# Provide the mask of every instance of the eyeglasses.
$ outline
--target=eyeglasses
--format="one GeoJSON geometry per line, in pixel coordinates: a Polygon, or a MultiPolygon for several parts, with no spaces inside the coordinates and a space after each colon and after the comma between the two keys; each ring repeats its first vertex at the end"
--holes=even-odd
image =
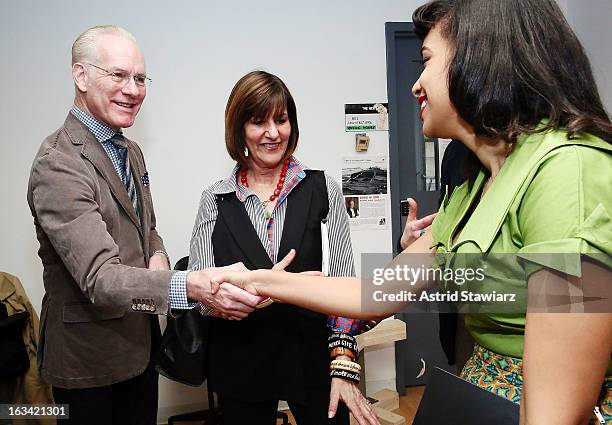
{"type": "Polygon", "coordinates": [[[124,86],[126,85],[130,78],[132,78],[137,86],[142,87],[148,86],[152,81],[150,78],[143,74],[131,74],[126,71],[120,70],[110,71],[91,63],[86,64],[105,72],[108,77],[110,77],[112,81],[121,85],[124,86]]]}

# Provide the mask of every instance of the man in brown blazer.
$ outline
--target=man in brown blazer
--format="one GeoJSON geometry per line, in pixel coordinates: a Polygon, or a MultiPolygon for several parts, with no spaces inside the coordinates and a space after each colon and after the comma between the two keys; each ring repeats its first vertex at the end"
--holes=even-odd
{"type": "Polygon", "coordinates": [[[174,272],[169,270],[169,260],[157,230],[150,189],[150,180],[140,147],[122,134],[121,129],[132,125],[146,95],[147,78],[144,59],[133,36],[124,29],[114,26],[93,27],[77,37],[72,49],[72,74],[75,84],[75,103],[62,127],[44,140],[34,160],[28,188],[28,201],[34,220],[44,270],[43,275],[45,290],[41,315],[41,332],[38,364],[42,378],[52,384],[55,402],[70,404],[70,424],[155,424],[157,407],[157,374],[154,368],[153,355],[159,332],[157,315],[166,314],[173,308],[190,308],[199,300],[227,317],[240,319],[252,311],[260,299],[245,292],[227,289],[224,295],[211,295],[209,280],[219,269],[209,269],[195,272],[174,272]]]}

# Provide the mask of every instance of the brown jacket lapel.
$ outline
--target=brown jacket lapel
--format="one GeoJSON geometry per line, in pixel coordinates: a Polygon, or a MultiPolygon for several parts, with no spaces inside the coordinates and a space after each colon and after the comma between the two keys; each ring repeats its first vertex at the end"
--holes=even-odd
{"type": "MultiPolygon", "coordinates": [[[[140,229],[140,224],[123,183],[119,177],[110,159],[101,144],[87,128],[87,127],[71,114],[69,114],[65,123],[65,129],[73,144],[78,145],[83,145],[81,153],[86,158],[92,163],[108,184],[112,192],[119,204],[124,210],[134,224],[140,229]]],[[[132,160],[133,155],[130,155],[130,160],[132,160]]]]}

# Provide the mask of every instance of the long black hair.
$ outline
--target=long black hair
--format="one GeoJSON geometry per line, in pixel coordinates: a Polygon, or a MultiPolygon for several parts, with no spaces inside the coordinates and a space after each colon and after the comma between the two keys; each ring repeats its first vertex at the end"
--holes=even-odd
{"type": "Polygon", "coordinates": [[[602,104],[588,58],[581,44],[554,0],[436,0],[419,7],[413,14],[414,30],[422,40],[435,25],[440,28],[442,36],[450,43],[452,51],[449,66],[448,86],[450,99],[460,116],[473,127],[476,133],[513,142],[520,134],[551,129],[566,129],[569,138],[580,133],[589,133],[612,143],[612,124],[602,104]],[[542,127],[537,127],[543,120],[548,120],[542,127]]]}

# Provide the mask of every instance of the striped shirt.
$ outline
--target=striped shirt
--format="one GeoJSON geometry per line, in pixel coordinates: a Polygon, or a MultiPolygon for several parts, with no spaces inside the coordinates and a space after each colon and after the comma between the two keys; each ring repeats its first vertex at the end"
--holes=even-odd
{"type": "MultiPolygon", "coordinates": [[[[216,195],[234,193],[243,204],[250,220],[262,244],[274,265],[279,261],[278,255],[287,208],[287,197],[305,176],[306,166],[292,157],[284,185],[275,207],[270,217],[255,193],[249,188],[237,183],[238,164],[228,178],[215,183],[203,192],[191,240],[189,270],[199,270],[215,266],[212,239],[212,235],[218,214],[216,195]]],[[[329,238],[329,276],[355,276],[354,264],[348,219],[340,187],[332,178],[325,174],[325,178],[328,196],[329,210],[327,217],[327,223],[329,238]]],[[[328,321],[328,326],[335,331],[347,331],[352,328],[356,334],[364,330],[360,321],[332,316],[328,321]],[[342,329],[336,328],[335,324],[341,324],[342,329]]]]}

